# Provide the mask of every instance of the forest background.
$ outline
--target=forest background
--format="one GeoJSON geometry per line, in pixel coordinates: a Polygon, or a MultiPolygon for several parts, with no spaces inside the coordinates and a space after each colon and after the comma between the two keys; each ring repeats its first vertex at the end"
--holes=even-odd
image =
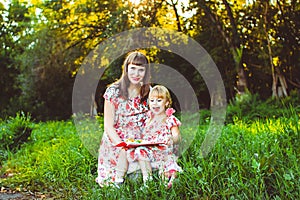
{"type": "MultiPolygon", "coordinates": [[[[24,199],[48,198],[53,199],[221,199],[299,199],[300,183],[299,157],[300,153],[300,106],[299,29],[300,3],[296,0],[210,0],[112,0],[108,1],[84,0],[45,0],[13,0],[0,2],[0,132],[0,200],[8,193],[22,192],[24,199]],[[87,99],[86,112],[94,116],[94,108],[100,116],[89,118],[75,127],[72,111],[72,99],[73,85],[86,56],[101,43],[122,32],[147,27],[154,27],[181,33],[192,38],[206,50],[216,64],[224,82],[227,100],[221,99],[214,95],[210,96],[206,85],[201,76],[190,63],[174,53],[155,48],[143,49],[152,62],[166,65],[179,72],[191,85],[198,99],[200,119],[196,126],[192,120],[179,129],[184,139],[195,133],[193,140],[177,161],[184,171],[178,178],[171,189],[167,190],[162,182],[157,179],[144,191],[139,190],[143,179],[127,178],[121,189],[101,188],[94,182],[97,172],[97,160],[96,155],[103,130],[102,103],[102,95],[107,85],[120,76],[122,62],[126,53],[108,65],[100,80],[95,94],[81,97],[87,99]],[[226,106],[226,117],[222,133],[209,153],[206,157],[201,156],[200,152],[212,120],[210,109],[212,105],[226,106]],[[91,146],[84,144],[85,139],[91,141],[91,146]]],[[[190,103],[190,97],[186,96],[178,111],[190,103]]],[[[176,91],[185,91],[180,84],[174,84],[176,91]]],[[[167,82],[174,83],[173,77],[165,76],[167,82]]]]}
{"type": "MultiPolygon", "coordinates": [[[[226,88],[227,102],[231,102],[238,96],[245,93],[255,95],[262,100],[299,94],[300,82],[299,27],[299,15],[300,5],[296,0],[272,1],[258,0],[215,1],[193,0],[188,1],[172,0],[160,0],[154,1],[134,0],[124,1],[120,0],[104,1],[85,0],[71,1],[43,1],[35,0],[29,1],[14,0],[0,3],[0,42],[1,46],[0,63],[0,92],[0,117],[12,116],[19,111],[29,112],[34,119],[41,120],[58,120],[69,119],[72,114],[72,89],[77,72],[88,53],[108,38],[124,31],[144,27],[157,27],[178,31],[194,39],[207,51],[216,64],[221,74],[226,88]]],[[[152,62],[165,64],[179,71],[191,84],[199,101],[200,108],[209,108],[211,100],[205,83],[199,74],[192,71],[191,65],[179,56],[162,50],[148,49],[147,54],[152,62]]],[[[112,62],[101,79],[95,97],[98,112],[102,111],[101,96],[106,86],[120,76],[123,57],[112,62]]]]}

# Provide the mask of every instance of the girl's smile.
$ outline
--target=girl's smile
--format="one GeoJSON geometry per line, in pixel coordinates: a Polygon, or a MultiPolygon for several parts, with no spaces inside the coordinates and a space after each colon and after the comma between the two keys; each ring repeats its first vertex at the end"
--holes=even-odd
{"type": "Polygon", "coordinates": [[[165,109],[166,105],[167,104],[166,99],[165,99],[158,97],[150,97],[149,102],[150,110],[156,115],[164,114],[165,113],[165,109]]]}

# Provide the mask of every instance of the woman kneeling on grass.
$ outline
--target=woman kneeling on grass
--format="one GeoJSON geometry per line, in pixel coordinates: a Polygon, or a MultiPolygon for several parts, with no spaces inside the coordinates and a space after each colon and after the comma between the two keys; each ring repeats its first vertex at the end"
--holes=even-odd
{"type": "Polygon", "coordinates": [[[150,76],[149,62],[146,56],[139,52],[131,52],[126,58],[123,65],[123,72],[121,78],[107,88],[104,94],[104,131],[99,149],[98,164],[98,174],[96,181],[101,187],[106,186],[112,186],[119,187],[118,185],[123,183],[126,172],[132,168],[128,165],[126,153],[125,149],[116,147],[117,144],[129,138],[137,139],[141,137],[141,133],[144,126],[148,111],[147,98],[150,86],[149,82],[150,76]]]}
{"type": "Polygon", "coordinates": [[[152,179],[152,169],[159,169],[159,174],[166,183],[166,187],[170,188],[176,176],[176,172],[182,172],[182,168],[176,163],[177,157],[174,152],[174,145],[180,141],[180,136],[179,127],[182,123],[172,114],[176,111],[172,108],[171,109],[172,100],[169,92],[167,88],[161,85],[157,85],[150,90],[148,101],[150,109],[149,113],[150,117],[147,119],[145,128],[141,136],[143,142],[147,141],[149,143],[164,143],[154,146],[141,146],[134,149],[129,149],[127,152],[127,158],[129,163],[138,161],[142,172],[144,185],[147,187],[147,181],[152,179]]]}

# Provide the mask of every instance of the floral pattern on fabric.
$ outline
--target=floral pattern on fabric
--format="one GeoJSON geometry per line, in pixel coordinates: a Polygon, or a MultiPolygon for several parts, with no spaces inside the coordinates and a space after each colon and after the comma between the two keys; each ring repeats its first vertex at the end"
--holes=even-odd
{"type": "MultiPolygon", "coordinates": [[[[107,88],[103,96],[105,99],[113,104],[115,109],[114,127],[117,133],[122,140],[129,139],[137,139],[141,138],[141,134],[142,130],[145,125],[145,121],[147,118],[147,112],[148,110],[146,101],[141,104],[141,99],[139,96],[134,98],[129,99],[125,99],[120,96],[118,85],[113,84],[107,88]]],[[[100,145],[99,151],[98,162],[98,176],[96,180],[100,185],[106,185],[110,183],[115,181],[116,171],[117,173],[116,165],[117,165],[121,148],[113,146],[113,145],[106,132],[104,132],[100,145]]]]}
{"type": "Polygon", "coordinates": [[[152,168],[157,169],[161,172],[160,173],[173,171],[182,172],[181,167],[177,163],[177,157],[174,153],[174,147],[172,137],[171,128],[174,126],[180,126],[181,122],[173,115],[169,115],[164,123],[152,123],[149,125],[145,126],[144,131],[142,134],[142,139],[153,143],[162,142],[170,145],[149,146],[145,147],[140,147],[133,149],[129,149],[127,152],[127,158],[129,162],[134,162],[138,160],[143,160],[150,161],[152,168]]]}

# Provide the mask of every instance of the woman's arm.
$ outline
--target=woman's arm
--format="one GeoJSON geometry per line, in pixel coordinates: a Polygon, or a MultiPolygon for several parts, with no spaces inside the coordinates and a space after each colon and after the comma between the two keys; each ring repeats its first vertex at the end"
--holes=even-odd
{"type": "Polygon", "coordinates": [[[123,141],[121,139],[118,135],[115,130],[114,126],[114,122],[115,110],[114,105],[110,102],[106,100],[104,102],[104,130],[107,134],[109,138],[112,142],[113,144],[117,144],[123,141]]]}
{"type": "Polygon", "coordinates": [[[180,132],[178,126],[173,126],[171,129],[173,140],[174,144],[175,144],[179,143],[181,138],[180,137],[180,132]]]}

